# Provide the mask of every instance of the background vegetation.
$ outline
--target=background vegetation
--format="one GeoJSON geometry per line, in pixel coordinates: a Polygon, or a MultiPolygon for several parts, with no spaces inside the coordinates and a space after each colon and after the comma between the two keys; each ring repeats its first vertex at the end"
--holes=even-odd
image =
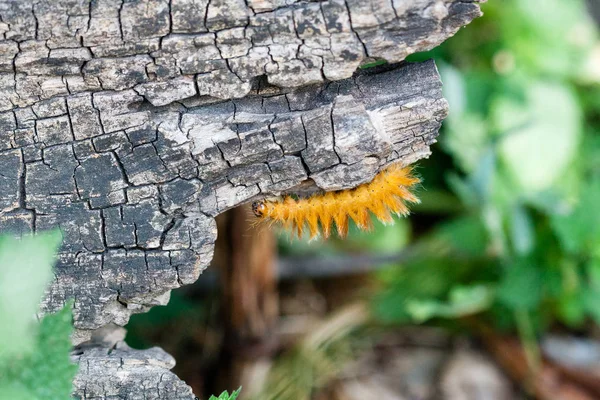
{"type": "Polygon", "coordinates": [[[417,259],[401,268],[392,268],[382,275],[386,289],[375,300],[377,313],[384,319],[398,322],[428,320],[433,317],[453,318],[477,312],[500,329],[522,331],[529,325],[538,334],[558,323],[579,330],[587,321],[600,322],[600,250],[600,98],[598,88],[600,65],[597,30],[582,1],[551,0],[540,7],[535,1],[506,0],[490,2],[483,7],[485,15],[433,52],[415,58],[435,57],[443,78],[445,95],[450,104],[450,113],[440,137],[440,145],[429,160],[420,165],[424,189],[421,194],[423,204],[407,222],[412,232],[422,229],[423,220],[432,221],[425,233],[411,238],[412,242],[434,245],[438,252],[425,249],[417,259]]]}

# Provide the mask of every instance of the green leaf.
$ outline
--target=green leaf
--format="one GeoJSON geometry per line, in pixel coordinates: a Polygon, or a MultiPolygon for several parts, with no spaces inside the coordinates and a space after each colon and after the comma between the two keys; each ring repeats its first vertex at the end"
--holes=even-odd
{"type": "MultiPolygon", "coordinates": [[[[567,199],[558,190],[550,189],[549,190],[538,192],[530,196],[525,199],[526,203],[544,214],[567,214],[572,208],[567,199]]],[[[565,187],[561,187],[563,190],[565,187]]]]}
{"type": "Polygon", "coordinates": [[[459,119],[449,120],[445,125],[447,129],[445,134],[442,138],[442,144],[445,150],[453,156],[457,163],[464,172],[469,173],[473,172],[476,168],[488,146],[489,139],[488,134],[488,126],[482,117],[476,114],[466,113],[459,119]]]}
{"type": "Polygon", "coordinates": [[[600,325],[600,291],[590,288],[586,288],[582,293],[582,299],[583,305],[587,314],[594,320],[597,325],[600,325]]]}
{"type": "Polygon", "coordinates": [[[484,255],[488,244],[489,236],[480,218],[473,215],[467,215],[447,222],[441,225],[435,233],[435,237],[451,247],[455,251],[459,253],[475,257],[479,257],[484,255]]]}
{"type": "Polygon", "coordinates": [[[404,323],[413,320],[406,307],[416,301],[441,299],[448,295],[453,286],[460,283],[470,271],[471,266],[465,263],[454,263],[444,259],[424,259],[420,258],[404,266],[394,266],[387,270],[379,271],[379,276],[385,277],[384,290],[374,298],[373,309],[375,315],[386,322],[404,323]]]}
{"type": "Polygon", "coordinates": [[[578,327],[582,325],[585,320],[586,310],[584,296],[582,296],[578,293],[570,293],[568,294],[564,294],[558,299],[557,310],[556,310],[559,318],[565,325],[572,327],[578,327]]]}
{"type": "Polygon", "coordinates": [[[582,290],[582,302],[586,312],[599,326],[600,324],[600,259],[594,259],[588,263],[587,268],[588,286],[582,290]]]}
{"type": "Polygon", "coordinates": [[[600,258],[597,254],[587,265],[587,271],[589,286],[594,289],[600,291],[600,258]]]}
{"type": "Polygon", "coordinates": [[[508,266],[504,274],[497,292],[498,301],[507,307],[512,310],[533,310],[537,308],[541,301],[542,297],[542,287],[543,283],[541,271],[530,259],[520,259],[508,266]]]}
{"type": "Polygon", "coordinates": [[[579,202],[569,214],[565,215],[554,215],[552,218],[552,226],[558,237],[564,249],[571,252],[579,252],[594,251],[600,242],[600,209],[598,206],[600,203],[600,181],[596,181],[588,184],[583,188],[579,202]]]}
{"type": "Polygon", "coordinates": [[[523,256],[528,254],[532,251],[534,244],[534,232],[533,223],[526,209],[521,205],[516,205],[513,209],[511,221],[511,236],[513,247],[518,255],[523,256]]]}
{"type": "Polygon", "coordinates": [[[480,200],[475,190],[469,183],[466,179],[461,178],[455,171],[451,171],[446,174],[446,180],[447,184],[450,188],[462,202],[467,207],[472,208],[480,206],[480,200]]]}
{"type": "Polygon", "coordinates": [[[448,102],[449,106],[452,111],[448,116],[447,119],[458,118],[467,112],[467,101],[465,81],[461,72],[449,64],[442,62],[438,62],[438,67],[441,78],[444,83],[442,89],[444,97],[448,102]]]}
{"type": "Polygon", "coordinates": [[[439,67],[442,78],[444,95],[449,103],[450,113],[444,124],[446,130],[441,137],[441,142],[445,150],[451,154],[464,173],[471,174],[477,169],[489,148],[492,135],[489,124],[486,119],[488,97],[492,91],[492,85],[494,78],[487,74],[463,73],[448,65],[444,64],[439,67]]]}
{"type": "Polygon", "coordinates": [[[11,237],[4,237],[0,239],[0,343],[10,343],[10,346],[0,346],[0,361],[13,356],[31,351],[34,341],[36,324],[35,315],[45,288],[53,276],[52,271],[54,257],[62,237],[58,231],[15,239],[11,237]]]}
{"type": "Polygon", "coordinates": [[[77,371],[77,365],[73,364],[70,359],[71,342],[70,337],[72,330],[72,302],[69,302],[62,310],[54,314],[46,315],[39,324],[34,351],[27,355],[12,359],[0,366],[0,377],[14,386],[26,389],[31,394],[30,399],[45,399],[68,400],[72,391],[72,381],[77,371]]]}
{"type": "Polygon", "coordinates": [[[494,182],[494,173],[496,169],[496,155],[493,148],[487,147],[482,153],[476,167],[469,178],[469,182],[482,201],[488,201],[491,196],[494,182]]]}
{"type": "Polygon", "coordinates": [[[546,82],[535,82],[528,86],[526,92],[526,105],[519,104],[509,98],[503,98],[495,103],[493,118],[497,126],[505,129],[512,128],[503,137],[500,143],[500,154],[506,170],[523,193],[532,193],[547,189],[553,185],[558,184],[558,180],[564,173],[576,154],[581,136],[581,114],[579,105],[570,89],[563,85],[546,82]]]}
{"type": "Polygon", "coordinates": [[[582,69],[583,59],[588,49],[594,44],[597,35],[591,19],[586,9],[585,2],[581,0],[545,0],[543,9],[537,6],[536,2],[516,0],[511,0],[512,5],[502,4],[507,14],[501,20],[504,39],[504,44],[513,52],[523,68],[533,72],[565,78],[579,75],[582,69]]]}
{"type": "Polygon", "coordinates": [[[8,383],[4,384],[0,384],[0,399],[21,400],[38,400],[32,394],[23,388],[17,387],[8,383]]]}
{"type": "Polygon", "coordinates": [[[241,387],[235,391],[230,394],[232,395],[229,395],[227,391],[222,392],[217,399],[214,395],[209,398],[209,400],[236,400],[241,391],[241,387]]]}
{"type": "Polygon", "coordinates": [[[411,300],[407,305],[407,310],[411,317],[418,322],[423,322],[434,317],[455,318],[474,314],[486,310],[492,304],[494,296],[494,291],[490,286],[481,284],[469,286],[457,286],[452,288],[449,294],[448,302],[442,302],[434,300],[411,300]]]}

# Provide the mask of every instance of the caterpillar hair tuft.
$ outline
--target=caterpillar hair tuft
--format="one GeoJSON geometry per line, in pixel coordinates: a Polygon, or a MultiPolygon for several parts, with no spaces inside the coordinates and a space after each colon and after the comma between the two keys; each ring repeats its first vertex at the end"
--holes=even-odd
{"type": "Polygon", "coordinates": [[[324,238],[331,236],[332,226],[336,226],[338,235],[343,238],[347,235],[349,218],[353,220],[359,229],[370,231],[372,227],[370,212],[386,225],[394,222],[392,214],[404,216],[410,213],[406,203],[419,203],[417,198],[410,190],[421,181],[412,174],[412,168],[395,164],[382,171],[370,182],[351,189],[324,193],[301,199],[295,199],[291,196],[287,195],[277,200],[266,200],[254,202],[251,209],[258,218],[282,224],[285,228],[292,229],[301,238],[307,226],[312,240],[321,232],[324,238]]]}

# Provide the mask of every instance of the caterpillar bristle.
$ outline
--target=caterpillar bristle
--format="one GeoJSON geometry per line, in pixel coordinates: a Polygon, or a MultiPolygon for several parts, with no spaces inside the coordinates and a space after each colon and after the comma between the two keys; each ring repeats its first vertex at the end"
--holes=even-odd
{"type": "Polygon", "coordinates": [[[297,199],[289,195],[277,200],[268,200],[253,203],[252,208],[255,215],[261,219],[266,219],[273,223],[280,223],[287,229],[295,232],[298,237],[302,237],[306,228],[312,241],[320,232],[325,239],[331,237],[332,227],[335,223],[337,235],[344,239],[348,233],[350,218],[360,230],[369,231],[373,229],[371,213],[380,221],[386,225],[395,223],[392,214],[403,216],[410,214],[406,203],[419,203],[418,198],[409,190],[421,181],[413,175],[410,167],[402,167],[398,165],[392,165],[378,174],[371,182],[363,184],[353,189],[314,195],[304,199],[297,199]]]}

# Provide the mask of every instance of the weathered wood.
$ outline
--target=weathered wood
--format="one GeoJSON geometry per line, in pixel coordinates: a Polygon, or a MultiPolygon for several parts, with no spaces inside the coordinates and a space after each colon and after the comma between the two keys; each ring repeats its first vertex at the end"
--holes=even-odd
{"type": "Polygon", "coordinates": [[[402,66],[376,74],[365,73],[344,81],[283,92],[272,87],[245,98],[208,105],[155,108],[131,91],[52,98],[43,108],[62,102],[69,106],[59,109],[43,119],[22,120],[22,108],[7,113],[15,118],[3,136],[16,137],[24,131],[31,132],[31,142],[0,151],[2,178],[0,230],[22,232],[60,227],[64,235],[54,281],[41,305],[44,313],[59,309],[67,298],[75,298],[76,342],[86,340],[93,330],[112,322],[124,325],[131,314],[168,301],[169,290],[194,282],[211,260],[216,231],[214,215],[256,197],[307,186],[328,190],[355,186],[372,178],[387,163],[399,160],[409,163],[427,155],[448,107],[441,95],[439,76],[432,62],[402,66]],[[77,126],[88,129],[97,121],[104,121],[93,137],[76,140],[60,128],[46,135],[47,120],[68,119],[74,132],[77,126]],[[97,104],[99,120],[79,113],[88,106],[92,110],[97,104]],[[82,102],[76,106],[68,105],[73,101],[82,102]]]}
{"type": "Polygon", "coordinates": [[[170,290],[194,282],[211,260],[216,232],[215,215],[257,197],[289,191],[334,190],[358,185],[372,178],[383,167],[394,160],[410,163],[426,156],[448,107],[441,95],[439,77],[432,62],[390,68],[352,76],[358,66],[375,58],[397,63],[409,54],[434,47],[480,14],[478,0],[432,0],[394,1],[331,0],[312,2],[289,0],[60,0],[51,2],[0,0],[0,232],[24,233],[58,227],[65,233],[54,280],[42,304],[43,313],[59,309],[68,298],[75,298],[75,343],[88,340],[96,329],[111,323],[125,325],[131,314],[168,301],[170,290]]]}
{"type": "Polygon", "coordinates": [[[74,399],[88,400],[105,399],[142,399],[197,400],[189,387],[170,371],[175,365],[175,359],[158,347],[154,347],[146,350],[136,350],[127,346],[124,341],[127,330],[114,324],[109,324],[93,332],[90,340],[74,349],[71,355],[73,362],[79,363],[79,371],[74,380],[74,390],[72,394],[74,399]]]}
{"type": "Polygon", "coordinates": [[[32,132],[31,143],[0,151],[2,178],[0,230],[22,232],[60,227],[64,235],[54,282],[41,306],[45,312],[59,309],[67,298],[75,298],[75,327],[90,331],[111,322],[124,325],[131,314],[168,301],[169,290],[194,281],[211,260],[216,231],[214,215],[261,195],[270,195],[308,184],[326,191],[355,186],[372,178],[384,165],[399,159],[407,164],[427,155],[448,107],[441,94],[439,77],[433,62],[402,66],[376,74],[364,73],[348,80],[283,92],[268,87],[269,95],[261,94],[215,104],[192,107],[178,106],[157,108],[146,103],[134,91],[108,92],[55,98],[32,109],[47,117],[21,121],[22,108],[7,113],[17,118],[2,137],[19,136],[23,130],[32,132]],[[95,136],[75,141],[68,127],[92,127],[95,121],[104,121],[95,136]],[[67,119],[67,129],[56,128],[56,135],[46,132],[52,121],[67,119]],[[79,115],[86,106],[97,110],[99,120],[79,115]],[[68,106],[54,108],[56,103],[68,106]]]}
{"type": "Polygon", "coordinates": [[[73,399],[149,399],[192,400],[197,399],[190,388],[174,374],[170,371],[175,365],[175,360],[162,349],[155,347],[145,350],[137,350],[129,348],[124,342],[119,342],[115,348],[109,349],[102,347],[90,347],[73,357],[74,361],[80,364],[79,372],[74,381],[74,388],[73,399]]]}
{"type": "Polygon", "coordinates": [[[0,5],[0,53],[0,111],[26,106],[60,95],[111,90],[134,89],[154,105],[160,106],[199,94],[225,99],[242,97],[249,94],[255,78],[265,75],[270,83],[278,86],[291,87],[348,78],[369,58],[382,58],[392,62],[402,61],[408,54],[433,48],[480,14],[477,0],[345,0],[331,0],[315,2],[292,0],[99,0],[21,1],[1,0],[0,5]]]}

